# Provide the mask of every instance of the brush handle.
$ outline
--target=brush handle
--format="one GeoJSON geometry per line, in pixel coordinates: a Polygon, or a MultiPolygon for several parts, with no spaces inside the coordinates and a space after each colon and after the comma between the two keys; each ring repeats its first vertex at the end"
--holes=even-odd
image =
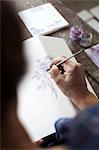
{"type": "Polygon", "coordinates": [[[80,50],[68,58],[63,60],[63,61],[60,62],[56,64],[57,67],[67,61],[73,57],[74,57],[85,50],[86,49],[82,49],[80,50]]]}
{"type": "MultiPolygon", "coordinates": [[[[63,60],[55,65],[59,68],[60,68],[60,64],[61,65],[73,57],[74,57],[79,54],[79,53],[84,52],[85,49],[82,49],[80,50],[68,58],[63,60]]],[[[51,70],[50,69],[50,68],[46,70],[47,71],[51,70]]]]}

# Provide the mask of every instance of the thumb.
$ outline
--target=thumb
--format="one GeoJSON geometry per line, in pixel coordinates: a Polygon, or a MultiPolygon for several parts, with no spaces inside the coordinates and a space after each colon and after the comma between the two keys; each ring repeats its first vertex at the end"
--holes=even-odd
{"type": "Polygon", "coordinates": [[[53,65],[49,72],[49,73],[54,80],[60,73],[59,69],[58,68],[56,65],[53,65]]]}

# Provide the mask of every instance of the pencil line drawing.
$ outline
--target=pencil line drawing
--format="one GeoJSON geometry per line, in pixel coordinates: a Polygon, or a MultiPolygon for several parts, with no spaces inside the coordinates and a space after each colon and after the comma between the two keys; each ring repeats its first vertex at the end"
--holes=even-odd
{"type": "Polygon", "coordinates": [[[48,91],[52,94],[50,95],[55,97],[56,100],[57,98],[57,92],[53,83],[53,82],[50,77],[46,71],[47,70],[49,65],[51,61],[48,56],[46,57],[45,58],[41,60],[37,60],[35,65],[34,66],[32,78],[33,79],[37,80],[39,82],[39,86],[36,88],[39,90],[46,91],[44,92],[48,91]]]}

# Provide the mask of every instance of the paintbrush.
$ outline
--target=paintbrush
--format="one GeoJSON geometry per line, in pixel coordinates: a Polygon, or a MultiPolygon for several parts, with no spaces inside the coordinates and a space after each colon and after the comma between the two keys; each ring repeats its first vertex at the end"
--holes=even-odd
{"type": "MultiPolygon", "coordinates": [[[[80,53],[84,52],[85,49],[83,49],[79,50],[79,51],[75,53],[71,56],[68,58],[67,58],[56,64],[55,64],[60,70],[61,65],[73,57],[74,57],[80,53]]],[[[52,68],[50,68],[45,71],[48,71],[52,68]]]]}

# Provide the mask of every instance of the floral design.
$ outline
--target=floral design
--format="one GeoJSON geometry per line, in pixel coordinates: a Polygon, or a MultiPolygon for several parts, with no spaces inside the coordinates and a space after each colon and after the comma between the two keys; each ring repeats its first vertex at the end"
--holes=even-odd
{"type": "Polygon", "coordinates": [[[38,80],[40,84],[37,88],[39,90],[44,90],[42,91],[50,90],[51,92],[51,96],[55,96],[53,97],[57,98],[57,93],[55,88],[53,84],[53,82],[46,70],[47,70],[49,65],[51,61],[49,58],[50,57],[45,57],[45,58],[41,60],[37,60],[36,65],[34,65],[33,74],[32,79],[34,79],[38,80]]]}

